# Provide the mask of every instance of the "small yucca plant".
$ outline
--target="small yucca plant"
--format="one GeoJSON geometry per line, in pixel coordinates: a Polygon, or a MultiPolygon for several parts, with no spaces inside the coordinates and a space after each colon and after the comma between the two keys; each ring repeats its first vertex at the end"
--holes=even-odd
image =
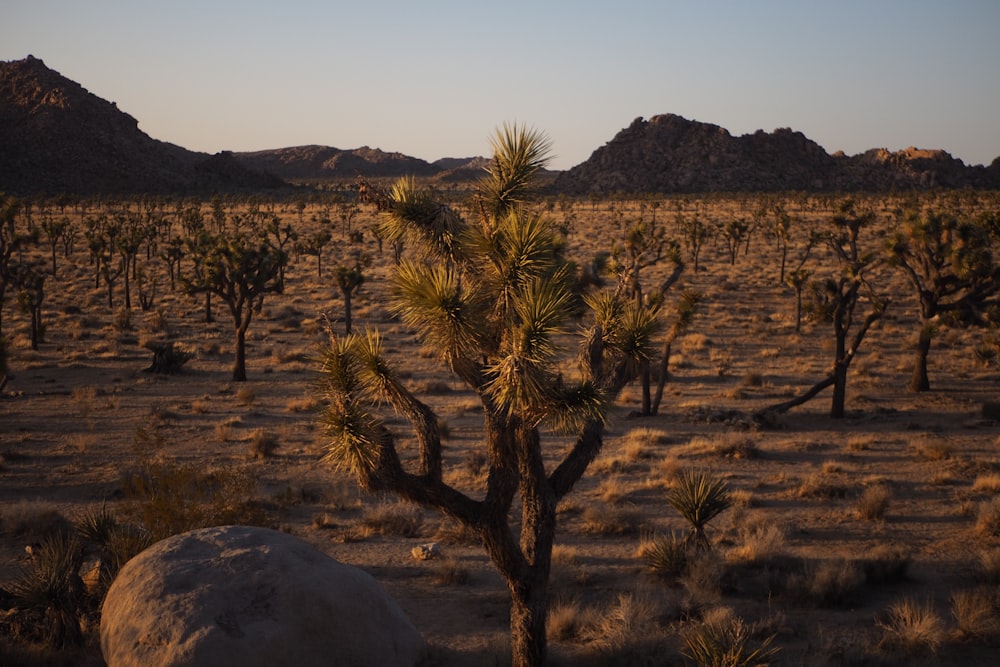
{"type": "Polygon", "coordinates": [[[685,657],[693,664],[699,667],[767,667],[780,649],[772,646],[773,635],[764,639],[755,648],[751,644],[751,629],[742,619],[737,617],[727,622],[706,623],[685,637],[685,657]]]}
{"type": "Polygon", "coordinates": [[[10,588],[18,608],[29,618],[37,615],[41,623],[27,623],[47,638],[51,645],[60,648],[70,645],[80,645],[83,641],[80,619],[84,593],[79,571],[83,556],[83,546],[73,533],[59,531],[45,538],[37,548],[33,549],[31,565],[10,588]]]}
{"type": "Polygon", "coordinates": [[[679,577],[687,567],[690,549],[690,545],[686,539],[671,531],[668,535],[660,535],[654,536],[640,546],[640,556],[650,569],[658,575],[665,577],[679,577]]]}
{"type": "Polygon", "coordinates": [[[675,484],[667,493],[667,501],[690,523],[692,531],[686,540],[698,549],[705,550],[711,547],[704,530],[708,523],[731,506],[732,502],[724,481],[707,471],[688,471],[679,475],[675,484]]]}

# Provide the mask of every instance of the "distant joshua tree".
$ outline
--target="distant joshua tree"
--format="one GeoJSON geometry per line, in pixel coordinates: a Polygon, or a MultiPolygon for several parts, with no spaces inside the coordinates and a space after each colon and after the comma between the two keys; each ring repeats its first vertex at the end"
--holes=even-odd
{"type": "Polygon", "coordinates": [[[328,439],[326,459],[355,475],[365,490],[395,493],[408,500],[438,510],[475,532],[509,588],[512,604],[510,616],[513,665],[542,667],[546,662],[546,619],[558,503],[569,493],[602,448],[606,407],[649,356],[658,321],[651,311],[605,291],[589,298],[592,325],[582,340],[579,375],[559,344],[572,297],[570,270],[553,225],[528,207],[528,196],[537,173],[547,162],[548,143],[538,132],[506,125],[494,139],[494,155],[488,174],[477,186],[478,219],[466,220],[405,179],[377,197],[389,239],[404,237],[421,258],[403,261],[396,269],[391,306],[441,362],[476,393],[484,409],[483,441],[490,467],[483,492],[470,496],[444,481],[440,423],[434,411],[412,394],[383,353],[379,333],[331,338],[321,357],[321,389],[326,405],[321,417],[328,439]],[[408,418],[418,445],[418,460],[409,465],[400,458],[395,437],[382,419],[380,405],[408,418]],[[551,428],[574,435],[575,443],[557,464],[548,467],[542,457],[542,437],[551,428]]]}
{"type": "Polygon", "coordinates": [[[859,239],[861,231],[870,225],[874,218],[873,212],[857,212],[853,200],[845,200],[839,207],[825,240],[837,262],[837,271],[833,276],[813,283],[812,311],[816,318],[833,324],[834,346],[834,359],[830,373],[806,392],[790,400],[758,411],[755,416],[759,419],[766,418],[767,413],[780,413],[809,401],[826,388],[833,387],[830,416],[834,418],[843,418],[845,414],[846,391],[848,370],[870,328],[883,316],[888,301],[878,295],[869,280],[869,274],[883,261],[878,254],[863,249],[859,239]]]}
{"type": "Polygon", "coordinates": [[[903,272],[917,296],[921,326],[915,352],[914,366],[909,388],[916,392],[930,390],[927,363],[934,335],[942,321],[960,325],[987,324],[1000,304],[1000,264],[993,256],[995,241],[986,225],[975,220],[929,210],[921,213],[910,212],[888,242],[889,261],[903,272]]]}
{"type": "Polygon", "coordinates": [[[282,291],[283,286],[280,280],[281,269],[287,261],[287,253],[273,246],[265,235],[237,227],[217,233],[204,229],[196,236],[188,240],[188,253],[193,265],[188,275],[181,279],[187,293],[216,294],[228,307],[234,323],[235,343],[235,357],[232,380],[246,381],[245,340],[256,307],[260,306],[266,293],[282,291]]]}

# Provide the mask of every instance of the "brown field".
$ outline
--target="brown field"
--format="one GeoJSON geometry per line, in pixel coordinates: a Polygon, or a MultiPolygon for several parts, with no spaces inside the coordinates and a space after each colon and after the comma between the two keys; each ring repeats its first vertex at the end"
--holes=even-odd
{"type": "MultiPolygon", "coordinates": [[[[788,399],[823,378],[833,358],[830,325],[807,321],[796,335],[793,292],[778,282],[778,252],[762,230],[732,263],[721,239],[707,242],[697,275],[690,265],[672,294],[695,288],[705,297],[692,325],[673,348],[670,379],[660,416],[638,419],[639,386],[628,386],[614,409],[602,454],[561,508],[554,560],[550,655],[557,664],[678,664],[684,636],[713,623],[732,626],[738,616],[757,640],[773,635],[779,664],[995,664],[1000,625],[1000,423],[983,417],[982,404],[996,400],[1000,370],[982,365],[973,353],[983,331],[941,328],[930,357],[931,391],[915,395],[906,390],[918,325],[914,298],[900,276],[883,267],[876,281],[893,299],[888,313],[867,337],[849,373],[846,419],[829,419],[830,391],[779,418],[776,428],[754,429],[747,418],[755,409],[788,399]],[[707,529],[714,548],[677,579],[656,575],[643,556],[652,542],[687,526],[664,498],[680,470],[709,469],[724,479],[736,502],[707,529]]],[[[344,301],[328,272],[318,281],[314,256],[292,256],[283,295],[268,294],[248,333],[247,383],[231,383],[232,323],[221,301],[214,304],[216,322],[204,324],[202,299],[170,290],[164,260],[139,254],[140,267],[159,282],[153,310],[131,312],[131,327],[122,326],[120,284],[110,309],[104,282],[97,288],[82,235],[68,258],[58,251],[58,276],[46,282],[45,342],[31,351],[26,320],[9,293],[3,311],[4,333],[11,342],[9,382],[0,398],[0,586],[14,579],[27,559],[25,549],[61,517],[71,520],[103,506],[124,517],[136,517],[141,505],[125,488],[125,479],[152,462],[175,471],[189,465],[239,481],[231,492],[255,501],[259,520],[305,539],[337,559],[369,571],[391,592],[433,647],[432,665],[504,664],[508,634],[507,591],[480,548],[436,513],[361,494],[353,482],[322,463],[322,435],[314,420],[314,354],[327,335],[325,321],[341,331],[344,301]],[[152,357],[144,342],[168,336],[194,355],[179,375],[145,374],[152,357]],[[415,561],[410,550],[429,541],[440,543],[441,558],[415,561]]],[[[447,480],[472,493],[481,479],[478,402],[388,310],[384,296],[393,252],[379,250],[369,231],[377,213],[365,205],[352,222],[373,262],[354,301],[354,329],[378,328],[408,383],[447,422],[447,480]]],[[[621,238],[625,224],[655,215],[674,236],[677,210],[712,221],[751,217],[761,198],[750,196],[614,201],[551,202],[550,215],[567,224],[569,256],[582,264],[621,238]]],[[[796,222],[792,253],[810,228],[824,225],[837,199],[787,195],[782,201],[796,222]]],[[[300,213],[294,204],[275,204],[273,211],[302,234],[321,225],[325,205],[314,200],[300,213]]],[[[944,193],[922,197],[925,204],[974,210],[1000,206],[995,195],[944,193]]],[[[862,237],[877,250],[901,200],[886,196],[860,199],[878,214],[877,231],[862,237]]],[[[333,208],[333,242],[323,253],[327,271],[359,244],[347,238],[333,208]]],[[[825,250],[817,249],[807,265],[819,277],[833,265],[825,250]]],[[[77,226],[89,212],[51,207],[34,215],[66,216],[77,226]]],[[[647,285],[659,284],[668,269],[664,263],[643,274],[647,285]]],[[[388,421],[406,443],[405,419],[388,421]]],[[[29,251],[49,257],[45,244],[29,251]]]]}

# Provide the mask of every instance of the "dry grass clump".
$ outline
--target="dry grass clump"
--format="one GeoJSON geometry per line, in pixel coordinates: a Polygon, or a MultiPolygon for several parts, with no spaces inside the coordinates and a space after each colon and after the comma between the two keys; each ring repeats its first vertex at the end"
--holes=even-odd
{"type": "Polygon", "coordinates": [[[57,532],[68,530],[71,524],[55,504],[42,501],[21,500],[16,502],[6,503],[0,508],[0,532],[14,537],[29,538],[36,538],[57,532]]]}
{"type": "Polygon", "coordinates": [[[996,497],[988,501],[984,502],[979,505],[976,517],[975,529],[981,535],[985,537],[993,537],[1000,536],[1000,497],[996,497]]]}
{"type": "Polygon", "coordinates": [[[585,629],[585,635],[606,658],[619,664],[649,664],[651,660],[662,657],[664,650],[664,632],[660,620],[673,615],[665,606],[665,601],[646,592],[625,592],[619,594],[614,603],[585,629]]]}
{"type": "Polygon", "coordinates": [[[231,441],[234,436],[234,428],[242,423],[241,417],[228,417],[215,425],[214,430],[215,437],[217,441],[223,443],[231,441]]]}
{"type": "Polygon", "coordinates": [[[867,521],[880,521],[884,519],[892,497],[892,491],[888,486],[879,484],[864,489],[858,501],[857,507],[857,511],[860,518],[867,521]]]}
{"type": "Polygon", "coordinates": [[[936,652],[946,637],[945,624],[929,601],[919,603],[907,597],[889,606],[884,620],[877,622],[883,634],[879,644],[882,649],[907,657],[920,656],[936,652]]]}
{"type": "Polygon", "coordinates": [[[771,664],[779,651],[778,647],[772,646],[774,635],[770,635],[759,641],[754,638],[753,628],[727,608],[721,608],[705,615],[701,623],[686,628],[682,635],[685,647],[683,655],[694,664],[701,666],[750,667],[765,667],[771,664]]]}
{"type": "Polygon", "coordinates": [[[877,437],[872,434],[860,434],[848,436],[846,446],[849,451],[865,451],[871,448],[871,446],[877,443],[877,437]]]}
{"type": "Polygon", "coordinates": [[[788,585],[790,591],[796,596],[820,607],[845,607],[853,604],[866,578],[861,566],[854,561],[843,559],[818,561],[807,565],[804,572],[790,577],[788,585]]]}
{"type": "Polygon", "coordinates": [[[423,516],[417,507],[403,503],[397,503],[383,502],[365,510],[362,519],[364,525],[373,530],[375,534],[405,537],[420,537],[423,524],[423,516]]]}
{"type": "Polygon", "coordinates": [[[751,564],[758,564],[765,563],[784,554],[786,542],[786,531],[782,526],[762,516],[758,516],[753,519],[742,522],[738,530],[738,545],[729,551],[729,557],[736,561],[751,564]]]}
{"type": "Polygon", "coordinates": [[[260,429],[256,429],[251,435],[249,449],[249,453],[252,458],[258,460],[268,459],[275,455],[279,447],[277,436],[273,433],[260,429]]]}
{"type": "Polygon", "coordinates": [[[975,493],[991,493],[995,494],[1000,493],[1000,474],[995,472],[977,476],[972,485],[971,491],[975,493]]]}
{"type": "Polygon", "coordinates": [[[603,504],[589,505],[583,510],[581,528],[585,533],[600,535],[625,535],[637,533],[639,524],[639,518],[635,513],[608,506],[603,504]]]}
{"type": "Polygon", "coordinates": [[[704,455],[735,460],[754,459],[760,456],[759,448],[753,438],[744,433],[734,432],[728,432],[713,438],[698,436],[694,437],[678,452],[687,455],[704,455]]]}
{"type": "Polygon", "coordinates": [[[602,501],[611,505],[617,505],[623,502],[631,491],[625,481],[618,477],[612,477],[604,480],[600,483],[597,494],[602,501]]]}
{"type": "Polygon", "coordinates": [[[979,564],[979,568],[980,578],[983,583],[994,584],[1000,584],[1000,548],[994,547],[985,550],[980,553],[979,564]]]}
{"type": "Polygon", "coordinates": [[[255,390],[251,387],[247,386],[241,386],[236,393],[236,397],[237,401],[240,405],[249,407],[253,405],[257,398],[255,390]]]}
{"type": "Polygon", "coordinates": [[[948,443],[942,439],[928,437],[916,442],[913,446],[916,456],[920,459],[928,461],[940,461],[950,459],[953,453],[953,447],[948,443]]]}
{"type": "Polygon", "coordinates": [[[800,485],[796,491],[796,495],[801,498],[841,499],[846,497],[847,493],[847,487],[842,483],[835,479],[831,479],[829,475],[821,472],[817,472],[808,476],[800,485]]]}
{"type": "Polygon", "coordinates": [[[865,557],[856,561],[862,569],[866,583],[870,585],[882,585],[899,583],[907,580],[912,559],[909,551],[902,546],[882,544],[867,550],[865,557]]]}
{"type": "Polygon", "coordinates": [[[285,406],[285,410],[290,413],[299,413],[315,411],[319,405],[319,400],[313,396],[306,396],[304,397],[294,398],[287,401],[285,406]]]}
{"type": "Polygon", "coordinates": [[[600,622],[600,614],[595,608],[583,606],[579,601],[573,600],[564,601],[560,599],[549,606],[546,629],[548,640],[553,641],[560,641],[567,642],[580,640],[593,633],[593,628],[600,622]]]}
{"type": "Polygon", "coordinates": [[[646,427],[631,429],[623,438],[621,448],[624,455],[628,460],[634,461],[646,459],[653,457],[655,446],[666,444],[670,441],[669,434],[661,429],[657,429],[646,427]]]}
{"type": "Polygon", "coordinates": [[[669,579],[675,579],[679,577],[686,571],[689,560],[693,555],[691,547],[684,537],[672,531],[665,535],[652,535],[641,540],[636,554],[654,574],[669,579]]]}
{"type": "Polygon", "coordinates": [[[987,588],[977,588],[971,590],[957,591],[950,596],[951,612],[956,624],[956,634],[959,639],[966,640],[992,641],[1000,632],[1000,619],[997,614],[996,599],[995,593],[987,588]]]}
{"type": "Polygon", "coordinates": [[[471,574],[468,568],[462,566],[459,562],[452,558],[443,558],[436,561],[433,567],[433,571],[432,582],[437,585],[464,585],[469,583],[471,579],[471,574]]]}

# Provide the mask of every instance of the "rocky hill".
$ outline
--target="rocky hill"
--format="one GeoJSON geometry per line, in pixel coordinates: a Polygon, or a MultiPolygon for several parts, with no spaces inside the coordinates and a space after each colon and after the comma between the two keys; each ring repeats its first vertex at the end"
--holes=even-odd
{"type": "Polygon", "coordinates": [[[942,151],[911,148],[896,153],[877,148],[855,156],[831,154],[799,132],[783,129],[734,137],[725,128],[668,114],[645,119],[638,118],[586,161],[561,174],[555,181],[555,189],[572,194],[635,192],[774,191],[787,190],[832,191],[886,191],[896,189],[947,187],[1000,188],[1000,157],[988,167],[970,166],[942,151]]]}
{"type": "MultiPolygon", "coordinates": [[[[254,152],[205,154],[153,139],[139,130],[136,119],[49,68],[40,60],[30,56],[20,61],[0,62],[0,190],[15,194],[56,193],[100,194],[151,193],[199,194],[287,187],[287,182],[309,184],[352,181],[358,176],[388,179],[410,174],[447,186],[469,183],[480,177],[489,162],[483,158],[444,158],[433,163],[397,153],[366,147],[348,150],[313,145],[254,152]]],[[[546,177],[555,191],[578,195],[632,192],[778,191],[783,190],[836,191],[882,191],[917,188],[1000,188],[1000,157],[989,166],[969,166],[943,151],[912,148],[896,152],[876,148],[857,155],[830,154],[801,133],[787,129],[734,136],[721,127],[668,114],[637,119],[583,163],[565,172],[547,172],[546,177]]]]}
{"type": "Polygon", "coordinates": [[[422,176],[435,176],[441,169],[423,160],[398,153],[391,153],[367,147],[346,150],[325,146],[309,145],[269,150],[235,153],[234,157],[242,164],[251,169],[272,174],[291,182],[314,183],[318,182],[351,180],[360,175],[375,178],[407,175],[422,176]]]}
{"type": "Polygon", "coordinates": [[[81,194],[192,193],[267,189],[286,186],[280,179],[251,171],[225,152],[214,156],[194,152],[151,138],[140,130],[136,119],[49,68],[39,59],[29,56],[23,60],[0,63],[0,190],[16,194],[75,193],[81,194]]]}

